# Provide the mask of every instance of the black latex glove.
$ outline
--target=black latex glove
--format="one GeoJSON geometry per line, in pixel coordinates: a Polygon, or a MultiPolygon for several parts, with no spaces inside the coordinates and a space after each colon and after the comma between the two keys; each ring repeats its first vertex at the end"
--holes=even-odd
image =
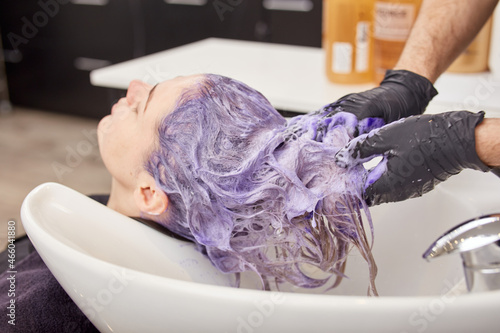
{"type": "Polygon", "coordinates": [[[331,112],[338,112],[343,111],[355,114],[359,120],[371,117],[384,119],[385,123],[389,123],[396,120],[413,115],[422,114],[430,101],[437,93],[431,82],[424,77],[409,71],[403,70],[388,70],[380,86],[363,92],[346,95],[335,102],[325,107],[331,112]]]}
{"type": "Polygon", "coordinates": [[[346,167],[357,165],[368,161],[377,156],[383,156],[382,162],[368,172],[364,186],[364,194],[367,204],[371,206],[383,203],[400,201],[410,198],[417,197],[431,190],[439,183],[467,168],[485,171],[491,170],[478,157],[475,148],[475,127],[484,119],[484,112],[476,113],[465,111],[456,111],[433,115],[414,116],[391,123],[369,133],[355,138],[344,148],[339,151],[336,156],[336,161],[339,166],[346,167]]]}

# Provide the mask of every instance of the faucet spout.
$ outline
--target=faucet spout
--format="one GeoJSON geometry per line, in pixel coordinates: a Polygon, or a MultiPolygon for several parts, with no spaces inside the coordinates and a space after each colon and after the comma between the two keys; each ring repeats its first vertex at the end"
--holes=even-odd
{"type": "Polygon", "coordinates": [[[422,256],[428,260],[439,257],[445,254],[460,253],[462,259],[468,290],[473,292],[500,289],[500,214],[492,214],[483,216],[469,220],[451,229],[436,240],[422,256]]]}

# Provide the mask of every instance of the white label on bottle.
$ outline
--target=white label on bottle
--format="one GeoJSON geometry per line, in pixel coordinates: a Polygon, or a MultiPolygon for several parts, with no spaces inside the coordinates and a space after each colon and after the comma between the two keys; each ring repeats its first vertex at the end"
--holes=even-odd
{"type": "Polygon", "coordinates": [[[369,54],[369,22],[365,21],[361,21],[357,23],[356,36],[356,53],[355,68],[357,72],[364,72],[368,70],[369,54]]]}
{"type": "Polygon", "coordinates": [[[377,39],[393,41],[405,41],[408,36],[415,18],[415,6],[412,4],[377,2],[375,3],[374,26],[374,35],[377,39]]]}
{"type": "Polygon", "coordinates": [[[332,46],[332,72],[342,74],[347,74],[351,72],[352,66],[352,60],[353,48],[351,43],[343,42],[334,42],[332,46]]]}

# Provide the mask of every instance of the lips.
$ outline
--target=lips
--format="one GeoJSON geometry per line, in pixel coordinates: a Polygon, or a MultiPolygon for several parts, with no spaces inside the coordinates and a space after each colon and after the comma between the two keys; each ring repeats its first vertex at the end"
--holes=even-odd
{"type": "Polygon", "coordinates": [[[119,102],[117,102],[112,106],[111,111],[112,116],[116,111],[117,108],[122,101],[123,100],[125,100],[125,98],[122,98],[117,101],[119,102]]]}

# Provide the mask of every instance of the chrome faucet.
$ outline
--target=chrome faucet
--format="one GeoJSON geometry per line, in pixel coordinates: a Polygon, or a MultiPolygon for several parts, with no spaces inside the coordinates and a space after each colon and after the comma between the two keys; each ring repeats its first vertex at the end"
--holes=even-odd
{"type": "Polygon", "coordinates": [[[469,292],[476,292],[500,289],[500,214],[492,214],[483,216],[469,220],[451,229],[435,241],[423,255],[424,258],[428,260],[447,254],[454,253],[460,253],[463,263],[465,278],[469,292]]]}

